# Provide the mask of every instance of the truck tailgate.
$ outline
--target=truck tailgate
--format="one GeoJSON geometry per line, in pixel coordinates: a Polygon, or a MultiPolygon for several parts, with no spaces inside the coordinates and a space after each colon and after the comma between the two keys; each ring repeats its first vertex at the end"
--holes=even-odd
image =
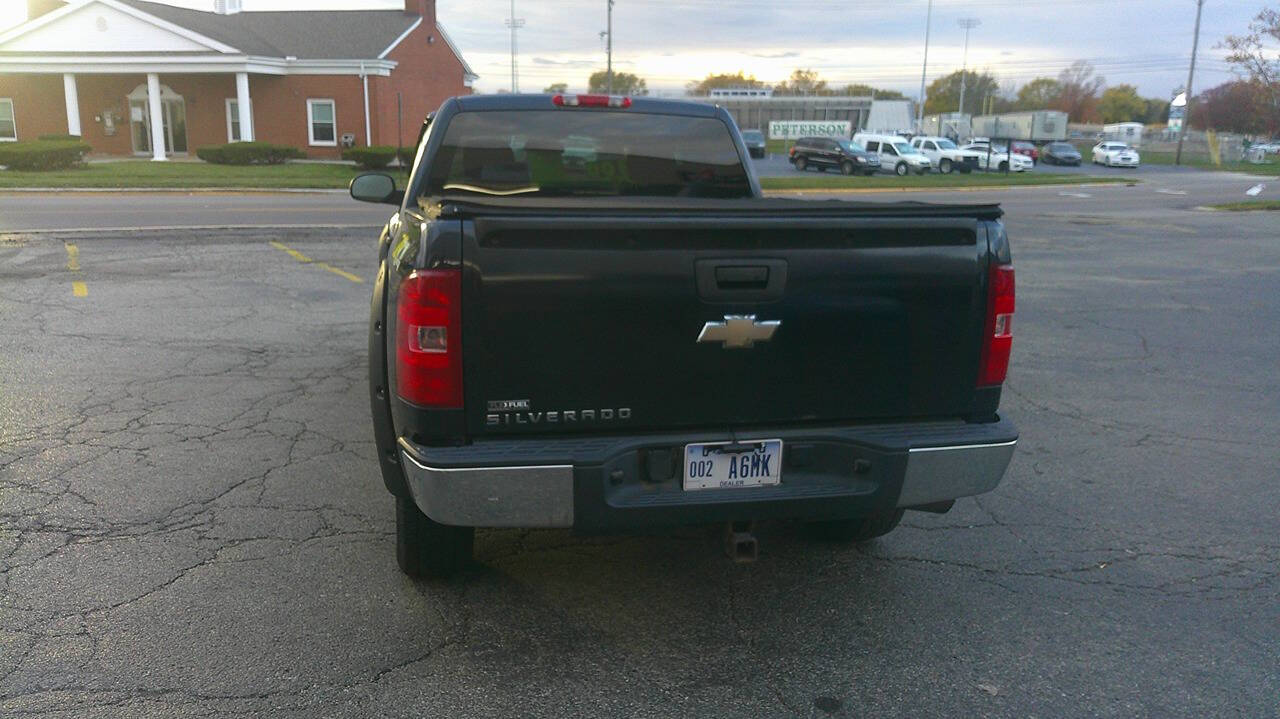
{"type": "Polygon", "coordinates": [[[935,213],[888,214],[807,212],[800,206],[773,213],[615,212],[504,213],[493,209],[462,216],[464,376],[467,432],[478,435],[652,430],[682,427],[742,427],[786,423],[955,417],[967,413],[973,402],[986,297],[986,227],[977,215],[935,213]]]}

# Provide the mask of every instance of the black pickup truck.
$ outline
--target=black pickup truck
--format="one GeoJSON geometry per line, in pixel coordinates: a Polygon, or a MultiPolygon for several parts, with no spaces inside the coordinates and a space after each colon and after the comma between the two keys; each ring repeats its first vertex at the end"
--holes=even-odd
{"type": "Polygon", "coordinates": [[[397,561],[409,575],[446,576],[470,559],[475,527],[564,527],[586,532],[786,518],[809,521],[827,535],[862,541],[891,531],[906,509],[946,511],[956,499],[996,487],[1013,454],[1018,431],[997,412],[1011,346],[1014,282],[1009,246],[998,206],[764,199],[735,123],[722,107],[688,102],[589,95],[509,95],[450,98],[425,124],[408,186],[399,191],[389,175],[361,174],[350,186],[355,199],[398,205],[381,236],[370,320],[369,367],[373,420],[384,482],[397,501],[397,561]]]}

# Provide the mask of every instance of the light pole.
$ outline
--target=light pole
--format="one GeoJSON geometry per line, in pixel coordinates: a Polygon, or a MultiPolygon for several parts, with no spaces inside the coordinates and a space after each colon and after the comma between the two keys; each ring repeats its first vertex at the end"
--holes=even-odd
{"type": "Polygon", "coordinates": [[[613,95],[612,47],[612,10],[615,0],[607,0],[607,43],[606,47],[607,59],[607,94],[613,95]]]}
{"type": "Polygon", "coordinates": [[[512,93],[519,93],[518,81],[517,48],[517,32],[519,28],[524,26],[526,20],[515,17],[515,0],[511,0],[511,13],[505,24],[510,28],[511,34],[511,77],[512,93]]]}
{"type": "Polygon", "coordinates": [[[922,67],[922,74],[920,88],[920,98],[917,116],[917,131],[923,131],[923,126],[924,107],[926,102],[925,89],[925,83],[927,72],[927,60],[929,40],[931,25],[931,18],[932,0],[929,0],[928,5],[926,19],[926,30],[924,50],[924,59],[922,67]]]}
{"type": "Polygon", "coordinates": [[[965,42],[963,55],[959,107],[958,112],[963,115],[964,109],[964,102],[966,89],[967,69],[967,52],[969,44],[969,38],[970,30],[981,25],[981,20],[974,18],[963,18],[958,21],[959,26],[965,29],[965,42]]]}
{"type": "Polygon", "coordinates": [[[1192,85],[1198,48],[1198,42],[1201,20],[1201,13],[1203,8],[1204,0],[1197,0],[1197,8],[1191,61],[1185,95],[1184,116],[1179,130],[1177,150],[1175,157],[1175,165],[1180,165],[1184,137],[1189,123],[1192,98],[1192,85]]]}

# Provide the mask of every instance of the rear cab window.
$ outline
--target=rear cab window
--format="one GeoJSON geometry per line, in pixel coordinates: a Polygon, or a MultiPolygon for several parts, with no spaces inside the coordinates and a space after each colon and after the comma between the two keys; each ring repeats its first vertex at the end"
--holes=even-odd
{"type": "Polygon", "coordinates": [[[753,196],[747,173],[729,126],[719,119],[627,111],[523,110],[463,111],[452,118],[430,168],[424,188],[424,196],[467,194],[495,196],[675,196],[716,198],[743,198],[753,196]]]}

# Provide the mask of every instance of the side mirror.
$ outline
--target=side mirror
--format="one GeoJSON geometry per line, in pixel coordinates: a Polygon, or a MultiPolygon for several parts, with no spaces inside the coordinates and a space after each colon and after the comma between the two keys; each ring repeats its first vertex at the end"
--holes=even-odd
{"type": "Polygon", "coordinates": [[[364,173],[353,178],[349,186],[349,191],[352,198],[363,202],[392,204],[398,206],[403,202],[404,192],[396,189],[394,180],[391,176],[381,173],[364,173]]]}

